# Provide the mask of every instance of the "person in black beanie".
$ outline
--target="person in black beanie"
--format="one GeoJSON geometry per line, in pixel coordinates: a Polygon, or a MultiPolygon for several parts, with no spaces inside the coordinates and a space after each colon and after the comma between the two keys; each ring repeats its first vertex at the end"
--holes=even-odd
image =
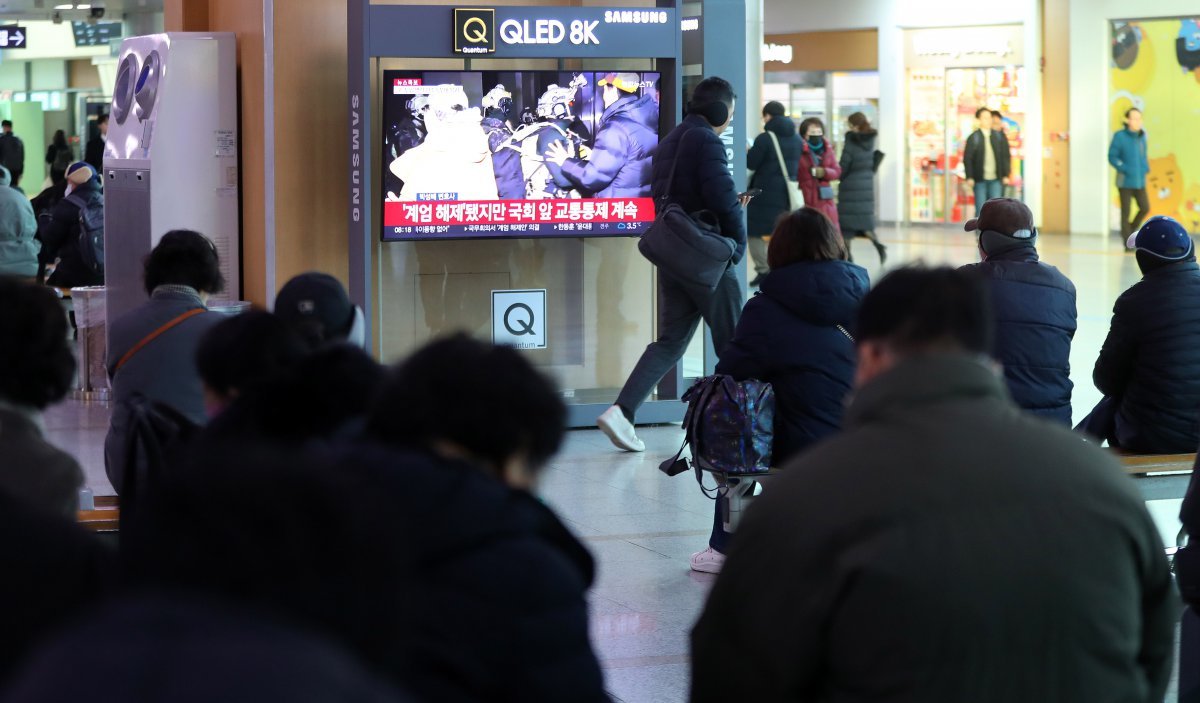
{"type": "Polygon", "coordinates": [[[1017,405],[1028,412],[1070,426],[1072,421],[1070,366],[1071,345],[1077,326],[1076,290],[1072,282],[1056,268],[1040,261],[1036,247],[1038,234],[1030,208],[1016,199],[1001,198],[988,201],[982,207],[979,216],[968,221],[963,229],[977,233],[982,262],[963,266],[964,270],[977,272],[989,281],[997,330],[994,357],[1003,365],[1006,384],[1017,405]]]}
{"type": "Polygon", "coordinates": [[[1109,332],[1093,371],[1094,384],[1106,396],[1076,429],[1130,453],[1149,454],[1194,452],[1200,439],[1200,268],[1197,264],[1194,243],[1184,226],[1172,218],[1160,216],[1149,219],[1126,243],[1134,251],[1144,278],[1117,298],[1109,332]]]}

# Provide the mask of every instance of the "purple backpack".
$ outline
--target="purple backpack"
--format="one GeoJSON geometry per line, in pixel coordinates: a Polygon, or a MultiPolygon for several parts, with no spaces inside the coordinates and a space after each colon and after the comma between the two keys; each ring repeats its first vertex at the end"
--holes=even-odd
{"type": "Polygon", "coordinates": [[[728,375],[713,375],[699,380],[684,394],[683,400],[689,404],[682,425],[685,432],[685,440],[678,453],[660,465],[660,470],[672,476],[692,468],[696,470],[698,479],[702,478],[702,471],[717,472],[729,475],[746,475],[767,473],[771,467],[775,408],[773,387],[768,383],[752,379],[740,383],[728,375]],[[692,467],[682,455],[685,448],[691,445],[692,467]]]}

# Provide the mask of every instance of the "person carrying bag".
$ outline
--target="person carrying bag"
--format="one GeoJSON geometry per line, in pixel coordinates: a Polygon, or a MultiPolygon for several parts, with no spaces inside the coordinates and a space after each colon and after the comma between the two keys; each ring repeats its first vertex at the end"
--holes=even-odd
{"type": "Polygon", "coordinates": [[[735,99],[730,83],[716,77],[699,82],[689,103],[687,116],[661,143],[653,160],[652,191],[660,208],[656,221],[644,234],[638,248],[658,268],[658,323],[655,341],[648,346],[625,383],[614,405],[598,418],[598,425],[620,450],[642,452],[646,447],[633,430],[634,415],[664,376],[681,360],[701,320],[708,324],[718,355],[731,338],[743,305],[744,291],[733,268],[741,262],[747,248],[742,203],[728,169],[726,150],[719,136],[731,124],[735,99]]]}
{"type": "Polygon", "coordinates": [[[804,206],[805,200],[797,180],[802,148],[795,122],[785,115],[785,107],[777,101],[770,101],[763,108],[764,131],[756,137],[746,157],[747,169],[753,172],[751,186],[761,191],[747,207],[748,250],[752,261],[755,275],[750,284],[750,288],[758,288],[769,271],[766,239],[771,233],[780,217],[804,206]]]}

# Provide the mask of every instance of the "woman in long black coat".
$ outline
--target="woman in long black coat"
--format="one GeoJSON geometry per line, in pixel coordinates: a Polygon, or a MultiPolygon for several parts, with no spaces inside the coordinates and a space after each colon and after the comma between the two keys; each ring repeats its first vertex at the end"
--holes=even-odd
{"type": "Polygon", "coordinates": [[[801,143],[794,121],[784,115],[784,105],[772,100],[763,108],[764,130],[755,140],[747,156],[747,168],[755,172],[750,187],[761,189],[762,193],[752,199],[747,209],[747,224],[748,246],[756,275],[750,286],[756,287],[768,270],[766,236],[772,232],[780,216],[791,211],[785,177],[793,181],[798,171],[801,152],[801,143]],[[779,143],[787,173],[782,173],[771,134],[775,135],[779,143]]]}
{"type": "Polygon", "coordinates": [[[886,246],[879,241],[875,233],[875,182],[877,132],[863,113],[857,111],[848,118],[851,129],[847,134],[840,161],[842,171],[838,196],[838,218],[849,256],[851,240],[855,237],[864,237],[870,240],[878,252],[881,265],[886,261],[886,246]]]}

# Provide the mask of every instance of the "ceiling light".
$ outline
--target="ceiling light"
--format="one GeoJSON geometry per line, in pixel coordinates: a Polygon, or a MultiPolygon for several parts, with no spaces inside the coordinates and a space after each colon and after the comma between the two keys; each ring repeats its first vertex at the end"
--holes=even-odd
{"type": "Polygon", "coordinates": [[[67,3],[69,4],[59,4],[54,7],[55,10],[68,10],[73,9],[74,5],[67,3]]]}
{"type": "Polygon", "coordinates": [[[89,10],[91,9],[91,5],[89,4],[77,4],[74,8],[81,10],[89,10]]]}

